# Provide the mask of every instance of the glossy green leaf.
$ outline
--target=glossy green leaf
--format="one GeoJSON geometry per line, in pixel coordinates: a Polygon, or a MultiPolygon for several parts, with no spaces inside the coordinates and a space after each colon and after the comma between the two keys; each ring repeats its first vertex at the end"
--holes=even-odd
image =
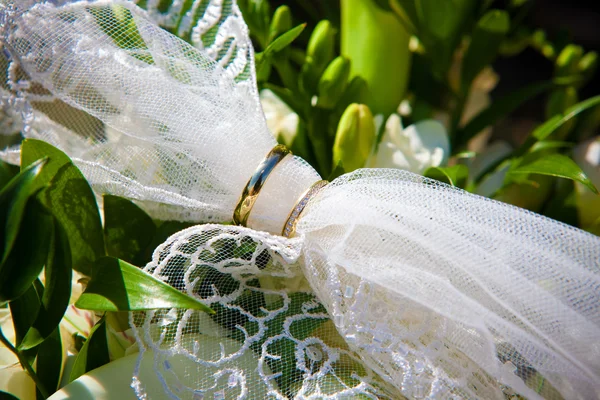
{"type": "MultiPolygon", "coordinates": [[[[39,347],[36,362],[36,374],[43,385],[49,393],[53,393],[58,389],[61,375],[63,351],[61,342],[60,329],[57,327],[39,347]]],[[[38,393],[37,400],[41,400],[44,398],[38,393]]]]}
{"type": "Polygon", "coordinates": [[[110,257],[103,257],[96,262],[94,269],[94,274],[85,291],[80,297],[76,304],[77,308],[99,311],[129,311],[146,310],[162,308],[175,308],[194,309],[212,313],[211,309],[196,299],[183,293],[169,285],[159,280],[138,268],[124,261],[110,257]]]}
{"type": "Polygon", "coordinates": [[[446,183],[457,187],[464,188],[467,180],[469,171],[465,165],[460,164],[450,167],[430,167],[425,171],[424,176],[446,183]]]}
{"type": "Polygon", "coordinates": [[[13,178],[19,173],[19,167],[8,163],[0,159],[0,190],[13,178]]]}
{"type": "Polygon", "coordinates": [[[107,255],[118,258],[136,265],[143,265],[144,261],[143,252],[150,244],[156,232],[156,227],[152,219],[139,207],[129,200],[115,196],[109,195],[104,195],[103,200],[104,224],[104,239],[106,247],[107,255]]]}
{"type": "Polygon", "coordinates": [[[73,268],[86,275],[91,275],[91,266],[96,259],[104,255],[104,247],[103,232],[95,196],[91,188],[79,170],[63,152],[44,142],[32,139],[27,139],[23,142],[21,154],[22,167],[30,164],[41,157],[48,157],[49,161],[36,183],[38,185],[50,185],[40,196],[43,203],[56,217],[68,235],[72,256],[73,268]]]}
{"type": "Polygon", "coordinates": [[[103,317],[92,329],[87,339],[78,354],[70,374],[69,382],[71,382],[88,372],[110,362],[108,348],[106,327],[105,318],[103,317]]]}
{"type": "Polygon", "coordinates": [[[471,36],[471,41],[462,63],[461,82],[463,92],[466,93],[470,85],[473,80],[485,66],[491,64],[496,57],[501,43],[508,32],[510,28],[510,17],[506,11],[498,10],[490,10],[478,21],[471,36]]]}
{"type": "Polygon", "coordinates": [[[537,152],[524,157],[522,161],[514,168],[509,171],[509,175],[536,174],[547,175],[569,179],[580,182],[586,186],[595,193],[599,193],[595,187],[577,164],[568,157],[560,154],[550,154],[539,157],[537,152]]]}
{"type": "Polygon", "coordinates": [[[49,337],[58,326],[68,306],[71,293],[72,277],[72,267],[69,244],[66,234],[60,224],[55,219],[48,258],[45,269],[45,289],[42,298],[42,306],[34,322],[18,349],[29,349],[35,347],[49,337]]]}
{"type": "Polygon", "coordinates": [[[29,197],[35,192],[37,179],[41,173],[45,165],[47,160],[40,160],[31,165],[16,176],[0,191],[0,231],[3,237],[0,241],[0,251],[2,251],[2,255],[0,259],[0,269],[9,255],[17,236],[29,197]]]}
{"type": "Polygon", "coordinates": [[[18,234],[11,251],[0,269],[0,301],[11,301],[25,293],[43,269],[49,249],[53,226],[52,217],[33,195],[28,200],[18,234]]]}

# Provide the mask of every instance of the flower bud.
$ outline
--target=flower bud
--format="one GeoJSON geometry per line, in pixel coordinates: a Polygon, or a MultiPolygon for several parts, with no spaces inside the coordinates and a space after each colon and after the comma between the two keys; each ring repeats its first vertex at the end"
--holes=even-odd
{"type": "Polygon", "coordinates": [[[290,9],[288,6],[283,5],[278,7],[275,12],[271,21],[270,27],[269,38],[269,43],[271,42],[279,36],[292,28],[292,17],[290,9]]]}
{"type": "Polygon", "coordinates": [[[319,82],[318,89],[319,96],[318,101],[318,105],[327,108],[333,108],[340,99],[345,90],[348,85],[348,79],[350,71],[350,63],[346,58],[339,56],[330,63],[323,74],[319,82]]]}
{"type": "Polygon", "coordinates": [[[577,68],[584,76],[587,80],[591,79],[594,75],[596,71],[598,64],[598,53],[594,51],[590,51],[583,56],[579,61],[577,68]]]}
{"type": "Polygon", "coordinates": [[[568,45],[561,51],[556,60],[555,75],[559,77],[566,76],[573,74],[577,68],[578,64],[581,59],[583,54],[583,50],[581,46],[571,44],[568,45]]]}
{"type": "Polygon", "coordinates": [[[322,20],[317,25],[314,30],[308,43],[305,63],[303,64],[300,76],[300,85],[303,91],[311,95],[316,93],[318,83],[322,73],[329,62],[333,59],[335,42],[335,31],[330,22],[326,20],[322,20]]]}
{"type": "Polygon", "coordinates": [[[346,173],[357,169],[363,167],[371,152],[372,146],[376,135],[374,119],[369,107],[365,105],[353,103],[345,110],[339,122],[336,134],[333,150],[333,155],[334,167],[341,163],[346,173]]]}
{"type": "Polygon", "coordinates": [[[329,21],[325,20],[321,20],[316,26],[312,34],[307,47],[307,61],[312,63],[316,68],[322,71],[331,60],[334,54],[335,36],[335,30],[329,21]]]}

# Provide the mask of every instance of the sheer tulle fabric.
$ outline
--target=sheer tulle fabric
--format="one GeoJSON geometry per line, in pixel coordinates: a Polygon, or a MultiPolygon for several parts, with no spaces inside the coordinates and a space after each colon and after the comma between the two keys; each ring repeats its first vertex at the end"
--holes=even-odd
{"type": "MultiPolygon", "coordinates": [[[[250,228],[203,224],[175,234],[157,249],[147,271],[209,304],[217,312],[213,317],[188,310],[162,310],[132,314],[131,319],[142,352],[133,383],[139,398],[145,397],[144,380],[159,378],[169,396],[184,398],[418,398],[511,398],[586,399],[600,397],[600,239],[546,218],[398,170],[361,170],[339,177],[313,198],[300,218],[295,239],[277,237],[296,199],[320,177],[307,163],[296,157],[287,159],[266,182],[249,222],[250,228]],[[148,361],[154,372],[144,373],[148,361]]],[[[197,26],[191,30],[184,17],[176,24],[170,13],[158,12],[154,2],[148,13],[125,1],[5,5],[0,12],[8,80],[2,90],[3,101],[19,112],[25,136],[45,139],[66,151],[74,159],[99,194],[107,192],[134,199],[156,218],[226,223],[248,178],[275,142],[267,130],[256,94],[252,51],[247,31],[235,2],[209,1],[197,26]],[[193,46],[159,28],[156,20],[172,29],[188,30],[193,46]]]]}

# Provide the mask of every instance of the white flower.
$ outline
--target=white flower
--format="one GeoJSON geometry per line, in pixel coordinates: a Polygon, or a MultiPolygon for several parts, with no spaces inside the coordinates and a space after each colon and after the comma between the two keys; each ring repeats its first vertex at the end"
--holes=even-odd
{"type": "Polygon", "coordinates": [[[369,159],[368,166],[378,168],[398,168],[421,174],[429,167],[436,167],[446,163],[449,155],[450,145],[446,131],[442,124],[434,120],[424,120],[404,128],[398,115],[392,114],[387,120],[383,136],[376,153],[369,159]]]}
{"type": "Polygon", "coordinates": [[[281,137],[285,145],[289,147],[292,145],[293,140],[296,135],[299,118],[285,103],[270,90],[265,89],[260,92],[260,99],[261,103],[268,127],[272,134],[276,139],[281,137]]]}

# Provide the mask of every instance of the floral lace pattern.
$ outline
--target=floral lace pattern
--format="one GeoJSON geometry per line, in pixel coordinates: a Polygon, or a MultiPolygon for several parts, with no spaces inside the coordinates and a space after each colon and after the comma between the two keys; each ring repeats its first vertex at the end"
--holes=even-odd
{"type": "MultiPolygon", "coordinates": [[[[213,308],[214,316],[192,310],[161,310],[134,313],[131,318],[141,349],[140,362],[151,354],[157,375],[168,393],[179,398],[284,398],[398,398],[399,394],[363,364],[358,356],[350,350],[337,332],[325,309],[308,286],[299,263],[301,241],[297,239],[286,239],[240,227],[213,225],[201,225],[178,232],[156,249],[152,262],[145,267],[146,271],[213,308]]],[[[144,398],[144,381],[136,376],[135,385],[138,396],[144,398]]]]}

